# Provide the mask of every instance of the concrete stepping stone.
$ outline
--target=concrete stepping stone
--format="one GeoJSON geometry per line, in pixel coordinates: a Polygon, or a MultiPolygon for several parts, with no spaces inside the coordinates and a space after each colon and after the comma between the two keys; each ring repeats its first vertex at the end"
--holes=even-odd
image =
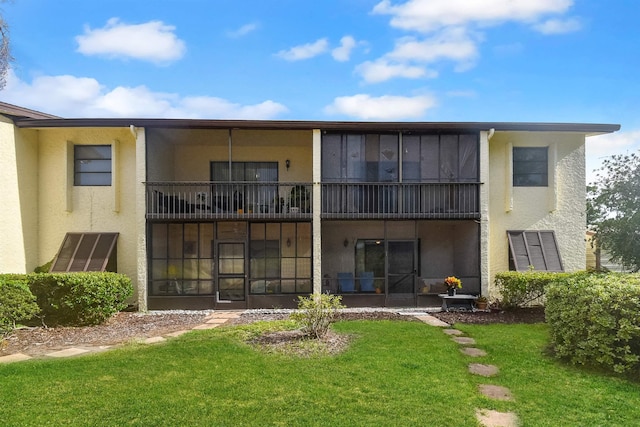
{"type": "Polygon", "coordinates": [[[471,347],[464,347],[459,350],[464,354],[473,357],[482,357],[487,355],[487,353],[483,350],[477,348],[471,347]]]}
{"type": "Polygon", "coordinates": [[[166,334],[166,336],[173,337],[177,337],[182,335],[190,331],[186,330],[179,330],[181,331],[177,331],[170,333],[166,334]]]}
{"type": "Polygon", "coordinates": [[[476,342],[473,338],[467,337],[455,337],[451,338],[457,343],[463,345],[472,345],[476,344],[476,342]]]}
{"type": "Polygon", "coordinates": [[[517,427],[519,423],[517,416],[511,412],[500,412],[492,410],[482,409],[476,409],[476,418],[481,425],[485,427],[517,427]]]}
{"type": "Polygon", "coordinates": [[[479,390],[481,394],[492,399],[508,401],[513,401],[514,399],[509,389],[505,387],[495,385],[483,384],[479,384],[479,390]]]}
{"type": "Polygon", "coordinates": [[[211,319],[206,321],[207,324],[222,324],[226,323],[229,319],[225,318],[213,318],[211,319]]]}
{"type": "Polygon", "coordinates": [[[142,342],[145,344],[153,344],[163,342],[167,340],[164,337],[160,336],[155,336],[146,339],[142,342]]]}
{"type": "Polygon", "coordinates": [[[196,330],[203,330],[216,328],[220,326],[220,324],[214,323],[206,323],[194,327],[191,329],[196,330]]]}
{"type": "Polygon", "coordinates": [[[32,357],[25,354],[19,353],[14,353],[16,354],[12,354],[0,357],[0,363],[10,363],[28,360],[32,358],[32,357]]]}
{"type": "Polygon", "coordinates": [[[448,335],[463,335],[463,332],[459,330],[455,329],[444,329],[443,332],[448,335]]]}
{"type": "Polygon", "coordinates": [[[424,315],[416,316],[417,319],[431,326],[442,327],[448,327],[451,326],[447,323],[440,320],[433,316],[426,314],[424,315]]]}
{"type": "Polygon", "coordinates": [[[54,352],[46,354],[46,356],[51,357],[57,358],[70,357],[79,355],[84,354],[89,352],[89,350],[85,349],[78,348],[72,347],[73,348],[69,348],[54,352]]]}
{"type": "Polygon", "coordinates": [[[470,373],[481,376],[488,377],[496,376],[499,372],[499,368],[494,365],[480,364],[476,363],[472,363],[468,365],[470,373]]]}

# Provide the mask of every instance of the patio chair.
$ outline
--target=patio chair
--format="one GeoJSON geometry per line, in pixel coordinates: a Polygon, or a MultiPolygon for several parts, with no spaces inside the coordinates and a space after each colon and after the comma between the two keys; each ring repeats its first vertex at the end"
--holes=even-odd
{"type": "Polygon", "coordinates": [[[369,271],[365,271],[360,274],[360,290],[363,292],[373,292],[375,291],[374,284],[374,273],[369,271]]]}
{"type": "Polygon", "coordinates": [[[338,280],[339,288],[340,292],[345,293],[350,293],[355,292],[355,286],[353,273],[347,272],[339,272],[338,275],[338,280]]]}

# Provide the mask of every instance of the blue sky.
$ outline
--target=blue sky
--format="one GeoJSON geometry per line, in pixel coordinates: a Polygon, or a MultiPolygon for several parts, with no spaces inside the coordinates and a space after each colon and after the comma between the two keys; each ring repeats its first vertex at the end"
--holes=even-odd
{"type": "Polygon", "coordinates": [[[640,27],[636,22],[640,7],[636,0],[334,0],[313,1],[293,0],[55,0],[17,0],[2,4],[3,13],[10,26],[14,61],[6,89],[0,92],[0,100],[65,117],[134,117],[240,119],[437,121],[507,121],[621,123],[622,131],[613,135],[590,138],[587,145],[588,171],[606,156],[640,149],[640,27]]]}

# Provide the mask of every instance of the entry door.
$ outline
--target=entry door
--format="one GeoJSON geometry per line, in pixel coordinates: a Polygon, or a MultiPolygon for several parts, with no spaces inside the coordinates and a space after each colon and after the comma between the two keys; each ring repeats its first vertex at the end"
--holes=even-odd
{"type": "Polygon", "coordinates": [[[217,303],[227,304],[231,304],[244,307],[246,287],[245,285],[246,279],[245,248],[245,244],[241,242],[218,242],[217,255],[217,274],[216,287],[217,303]]]}
{"type": "Polygon", "coordinates": [[[413,299],[415,295],[416,257],[416,241],[389,241],[387,250],[388,274],[388,291],[390,297],[413,299]]]}

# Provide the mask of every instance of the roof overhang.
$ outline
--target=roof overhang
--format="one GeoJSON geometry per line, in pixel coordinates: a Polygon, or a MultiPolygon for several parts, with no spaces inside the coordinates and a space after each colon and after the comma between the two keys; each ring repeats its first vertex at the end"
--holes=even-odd
{"type": "Polygon", "coordinates": [[[259,130],[308,130],[319,129],[324,131],[383,132],[401,131],[406,132],[427,132],[431,131],[446,132],[471,132],[486,131],[493,129],[498,132],[503,131],[528,132],[571,132],[584,134],[588,136],[615,132],[620,129],[620,124],[562,123],[513,122],[363,122],[341,121],[292,121],[270,120],[227,120],[181,119],[117,118],[79,118],[73,119],[51,118],[16,118],[15,123],[18,128],[55,128],[78,127],[109,127],[176,128],[201,129],[236,129],[259,130]]]}

